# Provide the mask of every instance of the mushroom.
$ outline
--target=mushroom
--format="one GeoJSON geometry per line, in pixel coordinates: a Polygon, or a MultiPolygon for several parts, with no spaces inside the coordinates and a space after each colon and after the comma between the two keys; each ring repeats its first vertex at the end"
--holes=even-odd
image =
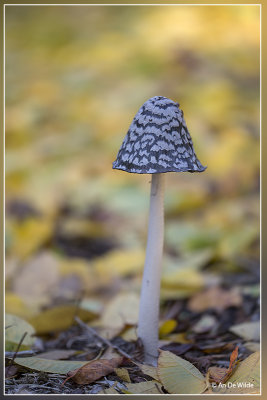
{"type": "Polygon", "coordinates": [[[131,173],[152,174],[147,244],[140,303],[138,329],[138,336],[142,341],[144,348],[144,360],[146,364],[157,365],[158,351],[158,333],[160,285],[163,245],[164,217],[163,205],[164,189],[164,173],[185,171],[192,172],[203,172],[206,168],[200,162],[195,154],[192,141],[183,117],[183,111],[179,108],[179,104],[165,97],[155,96],[146,101],[141,107],[135,116],[120,148],[116,159],[113,163],[113,168],[131,173]]]}

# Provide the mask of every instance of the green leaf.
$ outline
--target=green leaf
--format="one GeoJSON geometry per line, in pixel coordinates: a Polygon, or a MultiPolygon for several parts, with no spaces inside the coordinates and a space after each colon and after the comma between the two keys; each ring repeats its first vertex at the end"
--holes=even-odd
{"type": "Polygon", "coordinates": [[[66,374],[70,371],[74,370],[83,366],[89,362],[87,361],[72,361],[50,360],[37,357],[19,357],[14,360],[16,364],[20,365],[33,370],[41,371],[45,372],[62,374],[66,374]]]}
{"type": "Polygon", "coordinates": [[[21,339],[25,332],[28,332],[24,339],[20,348],[20,350],[25,350],[32,347],[35,339],[31,336],[35,334],[34,327],[24,320],[14,315],[10,314],[6,314],[5,317],[5,347],[6,351],[15,351],[21,339]]]}
{"type": "Polygon", "coordinates": [[[189,362],[178,356],[168,351],[160,351],[160,354],[158,362],[158,375],[160,379],[166,390],[171,394],[198,394],[203,393],[206,388],[205,378],[203,376],[197,368],[189,362]]]}
{"type": "Polygon", "coordinates": [[[227,232],[224,238],[221,242],[219,248],[219,253],[222,257],[226,258],[234,256],[240,253],[254,241],[259,235],[259,226],[254,226],[249,225],[245,226],[241,229],[240,228],[232,231],[233,232],[227,232]]]}

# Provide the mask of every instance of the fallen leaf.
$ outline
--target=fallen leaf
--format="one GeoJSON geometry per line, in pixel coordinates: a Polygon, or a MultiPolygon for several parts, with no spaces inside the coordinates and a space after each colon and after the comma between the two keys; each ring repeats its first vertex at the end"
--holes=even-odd
{"type": "Polygon", "coordinates": [[[88,384],[94,382],[102,377],[107,375],[114,371],[114,369],[118,367],[123,361],[123,357],[119,357],[108,360],[103,359],[87,363],[81,367],[68,373],[69,377],[74,380],[75,383],[83,385],[84,384],[88,384]]]}
{"type": "Polygon", "coordinates": [[[70,293],[69,297],[73,298],[75,293],[74,292],[74,287],[71,291],[69,287],[66,288],[66,282],[68,283],[70,279],[76,278],[76,286],[80,286],[82,288],[79,290],[84,290],[87,292],[91,292],[97,289],[100,283],[101,283],[98,276],[96,272],[92,267],[91,263],[88,262],[79,258],[71,258],[64,258],[60,259],[59,267],[60,277],[59,285],[61,285],[60,290],[57,290],[57,296],[61,296],[66,297],[65,293],[66,294],[70,293]]]}
{"type": "Polygon", "coordinates": [[[250,382],[254,384],[255,386],[259,387],[260,385],[260,352],[255,352],[248,357],[240,363],[229,380],[231,382],[250,382]]]}
{"type": "MultiPolygon", "coordinates": [[[[18,258],[11,254],[11,255],[8,256],[7,254],[5,257],[5,276],[6,288],[7,286],[10,278],[11,281],[12,279],[15,275],[18,269],[19,269],[20,263],[18,258]]],[[[7,243],[6,246],[8,247],[7,243]]]]}
{"type": "Polygon", "coordinates": [[[77,307],[74,305],[61,305],[46,310],[42,312],[30,319],[30,323],[35,327],[37,334],[42,334],[52,332],[60,331],[68,328],[75,322],[74,318],[75,316],[79,317],[82,321],[86,322],[92,320],[98,316],[94,312],[77,307]]]}
{"type": "Polygon", "coordinates": [[[23,260],[34,253],[44,243],[45,243],[52,234],[53,224],[51,220],[40,218],[29,218],[23,221],[15,221],[9,222],[9,228],[10,234],[12,238],[12,243],[8,251],[23,260]]]}
{"type": "Polygon", "coordinates": [[[192,330],[194,332],[199,334],[207,332],[211,330],[212,330],[217,323],[217,318],[212,315],[203,315],[196,324],[193,325],[192,330]]]}
{"type": "Polygon", "coordinates": [[[7,365],[9,366],[5,367],[5,378],[7,379],[11,379],[9,378],[15,377],[18,371],[18,367],[15,365],[7,365]]]}
{"type": "Polygon", "coordinates": [[[195,294],[188,302],[188,307],[191,311],[196,312],[202,312],[208,309],[214,309],[218,311],[222,311],[227,308],[232,306],[239,307],[242,303],[242,296],[241,296],[238,288],[233,288],[229,290],[222,289],[218,285],[207,289],[203,292],[195,294]]]}
{"type": "Polygon", "coordinates": [[[191,294],[198,291],[204,287],[204,279],[201,273],[193,268],[184,268],[170,271],[163,274],[161,283],[163,289],[174,289],[177,291],[184,291],[191,294]]]}
{"type": "Polygon", "coordinates": [[[227,377],[227,375],[228,369],[226,368],[217,367],[213,366],[208,369],[209,378],[210,382],[216,382],[217,384],[222,383],[224,383],[227,377]]]}
{"type": "Polygon", "coordinates": [[[238,346],[236,346],[234,350],[232,352],[230,358],[230,362],[228,370],[231,371],[233,368],[236,362],[238,355],[238,346]]]}
{"type": "Polygon", "coordinates": [[[211,343],[205,344],[206,343],[202,344],[200,343],[196,345],[198,349],[204,352],[205,353],[220,353],[226,351],[231,351],[233,350],[235,346],[235,342],[220,342],[222,341],[216,342],[216,341],[211,343]]]}
{"type": "Polygon", "coordinates": [[[14,315],[6,314],[5,317],[5,351],[16,351],[17,347],[21,340],[21,339],[25,332],[27,333],[20,347],[20,350],[25,350],[31,348],[33,345],[35,340],[33,336],[35,334],[35,330],[33,326],[29,323],[22,319],[14,315]]]}
{"type": "Polygon", "coordinates": [[[138,337],[137,334],[137,330],[135,326],[130,326],[132,327],[127,328],[121,332],[120,336],[125,340],[128,341],[137,341],[138,337]]]}
{"type": "Polygon", "coordinates": [[[120,276],[118,277],[126,276],[133,273],[135,274],[142,271],[144,263],[145,257],[144,250],[137,249],[135,250],[114,250],[110,252],[106,255],[98,258],[94,261],[93,265],[97,273],[98,273],[102,282],[105,278],[109,283],[111,277],[120,276]]]}
{"type": "Polygon", "coordinates": [[[187,335],[187,333],[185,332],[181,332],[179,333],[173,333],[168,336],[168,342],[175,342],[177,343],[188,344],[192,342],[186,337],[187,335]]]}
{"type": "Polygon", "coordinates": [[[171,333],[175,329],[177,325],[177,321],[172,319],[165,321],[160,325],[159,332],[159,337],[161,338],[171,333]]]}
{"type": "Polygon", "coordinates": [[[149,365],[143,364],[138,363],[138,365],[141,370],[144,374],[149,376],[153,378],[158,381],[159,381],[158,372],[157,373],[157,368],[149,365]]]}
{"type": "Polygon", "coordinates": [[[260,352],[255,352],[248,357],[239,364],[230,378],[227,380],[225,385],[221,385],[213,388],[213,392],[222,394],[224,393],[228,394],[233,393],[239,394],[250,393],[252,394],[260,392],[260,352]]]}
{"type": "Polygon", "coordinates": [[[119,382],[115,382],[113,386],[107,389],[104,389],[98,392],[97,394],[116,394],[116,395],[120,393],[114,388],[117,387],[118,383],[119,382]]]}
{"type": "Polygon", "coordinates": [[[260,351],[261,346],[260,343],[254,342],[247,342],[245,343],[244,344],[244,345],[249,351],[254,352],[260,351]]]}
{"type": "Polygon", "coordinates": [[[193,346],[192,344],[187,342],[185,343],[179,341],[179,343],[171,342],[168,343],[162,346],[161,345],[161,349],[165,351],[169,351],[174,354],[179,356],[185,353],[190,350],[193,346]]]}
{"type": "Polygon", "coordinates": [[[131,383],[131,380],[127,369],[125,368],[115,368],[114,371],[120,379],[121,379],[126,382],[131,383]]]}
{"type": "Polygon", "coordinates": [[[128,292],[130,293],[122,293],[113,298],[107,306],[101,318],[101,322],[103,326],[110,328],[122,329],[127,325],[136,325],[138,320],[139,301],[139,296],[135,293],[128,292]]]}
{"type": "Polygon", "coordinates": [[[219,240],[221,235],[220,231],[215,228],[207,228],[203,231],[202,227],[198,226],[194,223],[186,222],[187,223],[179,222],[170,222],[166,228],[166,243],[176,249],[179,248],[182,252],[186,253],[197,250],[202,249],[212,251],[219,240]]]}
{"type": "Polygon", "coordinates": [[[62,360],[67,359],[71,356],[77,353],[77,350],[65,349],[55,349],[53,350],[41,353],[38,354],[38,357],[43,359],[54,360],[62,360]]]}
{"type": "Polygon", "coordinates": [[[137,383],[127,384],[127,388],[126,390],[122,389],[121,390],[123,393],[128,394],[163,394],[162,390],[161,389],[161,384],[157,381],[156,381],[150,380],[152,381],[148,381],[137,383]]]}
{"type": "Polygon", "coordinates": [[[57,290],[57,286],[59,279],[58,258],[51,252],[42,252],[31,259],[21,268],[14,278],[13,287],[14,293],[18,295],[30,308],[36,311],[42,306],[46,305],[50,302],[53,295],[57,290]]]}
{"type": "Polygon", "coordinates": [[[26,305],[26,304],[22,299],[21,297],[16,294],[12,292],[6,292],[5,297],[5,309],[6,313],[15,315],[23,319],[28,319],[33,316],[34,311],[26,305]]]}
{"type": "Polygon", "coordinates": [[[161,387],[162,385],[157,381],[152,380],[150,381],[146,381],[137,383],[123,384],[116,382],[111,387],[107,389],[103,389],[102,391],[98,392],[98,394],[122,394],[120,393],[129,394],[163,394],[161,387]]]}
{"type": "Polygon", "coordinates": [[[91,312],[97,315],[101,313],[103,309],[103,305],[101,301],[91,298],[84,298],[79,304],[79,306],[80,308],[91,312]]]}
{"type": "Polygon", "coordinates": [[[259,229],[258,225],[254,226],[249,224],[241,230],[239,228],[230,232],[228,230],[227,234],[221,241],[219,247],[219,253],[222,257],[227,258],[234,256],[240,253],[245,248],[249,246],[252,242],[254,240],[259,236],[259,229]]]}
{"type": "Polygon", "coordinates": [[[165,389],[171,394],[199,394],[203,393],[206,388],[206,384],[204,376],[200,372],[194,365],[180,357],[168,351],[162,351],[161,349],[158,361],[158,375],[165,389]]]}
{"type": "Polygon", "coordinates": [[[239,324],[232,326],[229,330],[233,333],[242,338],[246,340],[259,341],[260,339],[260,321],[254,321],[252,322],[247,322],[239,324]]]}
{"type": "Polygon", "coordinates": [[[234,350],[232,352],[230,358],[229,367],[227,368],[214,367],[210,367],[208,371],[210,381],[216,382],[217,384],[226,382],[232,374],[235,366],[238,355],[238,346],[236,346],[234,350]]]}
{"type": "Polygon", "coordinates": [[[88,361],[74,361],[66,360],[68,361],[54,360],[50,360],[33,356],[35,357],[18,357],[13,361],[17,364],[33,370],[59,374],[66,374],[70,371],[79,368],[88,363],[88,361]]]}

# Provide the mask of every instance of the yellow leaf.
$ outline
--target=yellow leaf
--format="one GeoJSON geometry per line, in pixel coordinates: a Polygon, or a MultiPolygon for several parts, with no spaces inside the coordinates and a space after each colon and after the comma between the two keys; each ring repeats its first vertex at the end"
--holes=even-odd
{"type": "Polygon", "coordinates": [[[59,272],[61,276],[65,277],[72,276],[76,276],[79,278],[79,282],[81,282],[82,288],[88,292],[96,289],[101,282],[98,278],[99,278],[96,273],[92,266],[88,261],[84,261],[80,259],[72,258],[74,259],[61,259],[59,266],[59,272]]]}
{"type": "Polygon", "coordinates": [[[19,357],[15,358],[15,363],[30,369],[40,371],[59,374],[67,374],[68,372],[81,367],[89,363],[86,361],[74,361],[68,360],[64,361],[60,360],[50,360],[43,358],[33,356],[35,357],[19,357]]]}
{"type": "Polygon", "coordinates": [[[127,369],[125,368],[115,368],[114,370],[118,377],[122,379],[122,380],[126,382],[131,383],[131,380],[127,369]]]}
{"type": "Polygon", "coordinates": [[[152,380],[151,381],[147,381],[138,383],[127,384],[127,388],[126,390],[122,389],[121,390],[123,393],[128,394],[163,394],[160,383],[156,381],[152,380]]]}
{"type": "Polygon", "coordinates": [[[186,338],[186,332],[182,332],[180,333],[175,333],[168,335],[168,341],[174,342],[178,342],[184,344],[191,343],[191,341],[186,338]]]}
{"type": "Polygon", "coordinates": [[[247,225],[240,229],[240,227],[237,229],[229,231],[225,237],[220,243],[219,250],[218,248],[219,255],[223,257],[223,258],[227,258],[235,255],[240,253],[252,243],[259,235],[259,226],[247,225]]]}
{"type": "Polygon", "coordinates": [[[74,317],[76,316],[85,321],[89,321],[93,319],[98,315],[93,312],[88,310],[78,308],[73,305],[64,305],[51,308],[46,310],[37,315],[30,319],[30,323],[35,327],[37,334],[42,334],[51,332],[60,331],[66,329],[75,323],[74,317]]]}
{"type": "Polygon", "coordinates": [[[160,338],[161,338],[167,335],[173,331],[175,329],[177,325],[177,321],[172,319],[169,320],[165,321],[161,324],[161,325],[159,329],[159,334],[160,338]]]}
{"type": "Polygon", "coordinates": [[[15,221],[9,222],[9,232],[11,236],[11,244],[7,251],[14,254],[20,258],[25,259],[37,250],[43,244],[51,237],[53,226],[51,221],[47,219],[39,218],[30,218],[19,222],[15,221]]]}
{"type": "Polygon", "coordinates": [[[129,341],[136,341],[138,339],[137,334],[137,329],[134,325],[134,327],[127,327],[122,331],[120,335],[124,340],[129,341]]]}
{"type": "Polygon", "coordinates": [[[205,378],[203,376],[200,372],[194,365],[180,357],[168,351],[160,351],[160,355],[158,361],[158,375],[162,383],[167,391],[171,394],[199,394],[203,393],[206,388],[205,378]]]}
{"type": "Polygon", "coordinates": [[[104,389],[101,391],[97,393],[99,394],[122,394],[120,393],[129,394],[163,394],[162,390],[161,389],[161,385],[158,381],[150,380],[152,381],[147,381],[136,383],[130,383],[126,385],[124,382],[123,386],[117,382],[113,383],[115,384],[110,388],[108,389],[104,389]]]}
{"type": "MultiPolygon", "coordinates": [[[[164,288],[165,287],[161,288],[160,295],[161,300],[167,300],[180,299],[184,298],[189,297],[192,295],[192,290],[186,289],[178,289],[164,288]]],[[[193,293],[195,292],[194,290],[193,293]]]]}
{"type": "Polygon", "coordinates": [[[137,324],[138,319],[139,303],[139,297],[137,294],[129,292],[130,293],[123,293],[118,295],[114,298],[111,301],[107,306],[101,318],[101,322],[103,326],[110,328],[122,329],[126,325],[133,325],[137,324]]]}
{"type": "Polygon", "coordinates": [[[17,346],[19,343],[25,332],[27,333],[21,345],[20,350],[30,349],[34,343],[34,339],[33,335],[35,334],[35,330],[33,326],[24,320],[14,315],[6,314],[5,317],[5,343],[6,351],[11,351],[16,350],[17,346]]]}
{"type": "Polygon", "coordinates": [[[107,389],[104,389],[98,392],[97,394],[116,394],[116,396],[119,392],[113,388],[119,383],[117,382],[116,382],[112,385],[113,386],[107,389]]]}
{"type": "Polygon", "coordinates": [[[33,312],[24,302],[19,296],[11,292],[7,292],[5,296],[5,309],[6,313],[12,314],[22,318],[23,319],[27,319],[33,316],[33,312]]]}
{"type": "Polygon", "coordinates": [[[98,258],[93,264],[95,268],[101,279],[105,279],[109,282],[110,277],[121,276],[126,276],[133,273],[135,274],[142,271],[144,263],[145,255],[143,250],[135,249],[137,250],[115,250],[102,257],[98,258]]]}
{"type": "Polygon", "coordinates": [[[224,385],[220,385],[213,387],[213,392],[222,394],[225,393],[227,394],[229,393],[243,394],[248,393],[255,394],[260,392],[260,352],[255,352],[248,357],[239,364],[230,378],[224,385]]]}
{"type": "Polygon", "coordinates": [[[13,283],[13,287],[14,293],[21,297],[24,302],[36,312],[40,307],[49,304],[53,295],[57,289],[59,279],[58,260],[53,253],[47,252],[42,252],[31,259],[20,269],[14,278],[13,283]]]}
{"type": "Polygon", "coordinates": [[[193,268],[182,268],[180,269],[174,270],[168,273],[163,274],[162,281],[162,288],[167,288],[184,291],[188,291],[192,293],[199,290],[204,287],[204,279],[201,273],[193,268]]]}
{"type": "Polygon", "coordinates": [[[138,365],[141,370],[144,374],[149,376],[153,378],[158,381],[159,381],[158,372],[157,373],[157,368],[149,365],[141,364],[138,363],[138,365]]]}

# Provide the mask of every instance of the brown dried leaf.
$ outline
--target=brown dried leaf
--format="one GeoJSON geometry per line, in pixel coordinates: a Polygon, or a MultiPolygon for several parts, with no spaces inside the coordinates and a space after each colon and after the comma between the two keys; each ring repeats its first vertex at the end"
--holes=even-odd
{"type": "Polygon", "coordinates": [[[228,376],[227,374],[228,370],[227,368],[214,367],[210,367],[208,370],[210,383],[211,382],[222,383],[224,383],[228,376]]]}
{"type": "Polygon", "coordinates": [[[238,346],[236,346],[234,350],[232,352],[230,357],[230,361],[228,369],[224,368],[216,367],[210,367],[208,370],[209,376],[209,380],[212,382],[216,382],[217,384],[226,382],[232,374],[235,366],[238,355],[238,346]]]}
{"type": "Polygon", "coordinates": [[[18,367],[15,365],[10,365],[5,368],[5,378],[8,379],[14,377],[16,375],[18,371],[18,367]]]}
{"type": "Polygon", "coordinates": [[[122,363],[124,357],[120,357],[116,358],[112,358],[111,360],[106,360],[104,359],[90,362],[86,364],[77,370],[71,371],[68,374],[69,377],[73,379],[75,383],[83,385],[84,384],[88,384],[93,382],[109,374],[122,363]]]}
{"type": "Polygon", "coordinates": [[[196,312],[201,312],[207,310],[208,308],[212,308],[221,311],[231,306],[240,306],[242,303],[242,298],[238,289],[234,288],[230,290],[225,290],[217,286],[210,288],[203,292],[197,294],[192,297],[188,303],[188,307],[191,311],[196,312]]]}
{"type": "Polygon", "coordinates": [[[231,369],[231,372],[236,362],[238,355],[238,347],[237,345],[231,354],[230,358],[230,362],[228,370],[230,371],[231,369]]]}

